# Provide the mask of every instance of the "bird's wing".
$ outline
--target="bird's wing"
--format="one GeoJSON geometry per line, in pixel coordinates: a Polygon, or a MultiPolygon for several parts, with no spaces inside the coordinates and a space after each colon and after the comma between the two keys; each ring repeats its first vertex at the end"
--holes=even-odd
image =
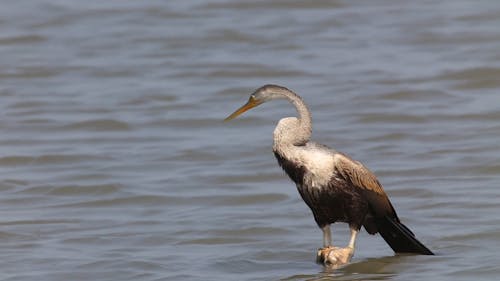
{"type": "Polygon", "coordinates": [[[350,158],[342,154],[335,154],[335,166],[338,174],[346,181],[353,186],[360,189],[361,192],[368,202],[371,209],[375,216],[387,216],[398,218],[393,207],[381,184],[373,173],[361,163],[350,158]]]}

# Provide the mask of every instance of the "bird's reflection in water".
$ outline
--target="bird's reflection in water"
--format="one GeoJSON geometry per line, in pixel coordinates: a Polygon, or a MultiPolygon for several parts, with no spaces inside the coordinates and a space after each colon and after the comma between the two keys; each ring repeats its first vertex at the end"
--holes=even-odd
{"type": "Polygon", "coordinates": [[[284,281],[297,281],[302,280],[307,281],[338,280],[390,280],[395,278],[398,274],[397,268],[399,263],[404,262],[404,256],[396,255],[397,256],[392,256],[376,258],[371,258],[358,261],[354,261],[350,263],[342,265],[322,265],[322,270],[316,274],[298,274],[280,279],[284,281]]]}

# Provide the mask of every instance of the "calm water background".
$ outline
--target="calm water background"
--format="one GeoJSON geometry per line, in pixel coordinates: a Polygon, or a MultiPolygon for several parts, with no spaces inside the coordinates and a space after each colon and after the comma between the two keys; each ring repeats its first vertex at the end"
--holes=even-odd
{"type": "MultiPolygon", "coordinates": [[[[211,1],[3,1],[0,18],[0,280],[495,280],[500,272],[500,2],[496,1],[211,1]],[[314,139],[348,154],[370,167],[379,177],[402,219],[438,256],[395,256],[380,237],[361,233],[352,265],[331,272],[314,263],[315,250],[321,245],[321,233],[295,189],[277,165],[271,152],[272,132],[278,119],[295,113],[287,103],[274,102],[260,107],[227,124],[220,121],[245,101],[252,90],[266,83],[284,84],[303,96],[314,114],[314,139]]],[[[342,224],[333,226],[334,244],[348,243],[348,228],[342,224]]]]}

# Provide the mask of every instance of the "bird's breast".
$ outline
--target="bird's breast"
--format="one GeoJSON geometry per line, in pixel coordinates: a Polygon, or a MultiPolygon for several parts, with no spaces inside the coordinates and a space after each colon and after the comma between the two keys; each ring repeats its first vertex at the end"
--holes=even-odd
{"type": "Polygon", "coordinates": [[[301,156],[299,160],[304,166],[306,171],[304,177],[304,184],[305,184],[313,188],[321,188],[328,185],[333,175],[334,167],[334,163],[332,155],[328,153],[321,151],[317,151],[305,150],[299,155],[301,156]]]}
{"type": "Polygon", "coordinates": [[[287,173],[294,182],[299,185],[304,185],[310,188],[320,189],[328,185],[334,173],[334,154],[329,151],[313,145],[308,144],[304,146],[296,146],[292,145],[282,146],[274,146],[274,153],[280,165],[287,173]]]}

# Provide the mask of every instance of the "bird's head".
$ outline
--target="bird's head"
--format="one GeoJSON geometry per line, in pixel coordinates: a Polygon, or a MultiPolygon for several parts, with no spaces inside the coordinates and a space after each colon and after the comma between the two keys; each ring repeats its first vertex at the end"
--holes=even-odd
{"type": "Polygon", "coordinates": [[[261,87],[256,90],[251,94],[247,103],[242,106],[226,118],[225,117],[224,121],[229,121],[235,118],[245,112],[261,104],[274,99],[284,98],[283,92],[290,91],[286,88],[281,86],[273,85],[266,85],[261,87]]]}

